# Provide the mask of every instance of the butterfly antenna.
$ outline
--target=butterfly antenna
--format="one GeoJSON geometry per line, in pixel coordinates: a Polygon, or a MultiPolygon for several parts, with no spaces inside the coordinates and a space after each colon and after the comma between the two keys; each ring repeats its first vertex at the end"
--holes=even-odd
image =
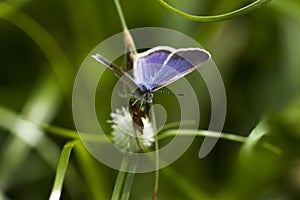
{"type": "Polygon", "coordinates": [[[168,94],[176,96],[184,96],[184,94],[180,93],[176,93],[176,94],[172,92],[168,91],[158,90],[160,91],[155,91],[163,94],[168,94]]]}

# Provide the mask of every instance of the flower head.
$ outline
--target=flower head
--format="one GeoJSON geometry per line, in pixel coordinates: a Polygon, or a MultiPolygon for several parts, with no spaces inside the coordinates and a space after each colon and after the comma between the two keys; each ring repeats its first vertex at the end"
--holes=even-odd
{"type": "Polygon", "coordinates": [[[112,119],[107,122],[112,123],[112,127],[113,129],[112,133],[113,137],[113,142],[119,147],[124,150],[126,150],[132,152],[137,152],[151,146],[153,144],[154,140],[154,133],[152,125],[150,122],[149,118],[142,118],[144,126],[143,133],[143,134],[133,128],[133,121],[128,109],[123,107],[121,109],[117,109],[116,112],[113,112],[110,114],[112,119]]]}

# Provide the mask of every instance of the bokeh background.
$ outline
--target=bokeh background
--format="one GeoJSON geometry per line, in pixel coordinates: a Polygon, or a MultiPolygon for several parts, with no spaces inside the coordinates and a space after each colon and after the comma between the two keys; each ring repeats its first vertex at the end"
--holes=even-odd
{"type": "MultiPolygon", "coordinates": [[[[203,159],[198,159],[198,150],[204,138],[197,138],[189,149],[179,160],[161,171],[159,199],[300,199],[300,58],[299,54],[300,42],[300,2],[296,0],[273,0],[264,7],[245,16],[223,22],[203,23],[190,21],[174,14],[164,8],[154,0],[120,0],[129,29],[152,26],[170,28],[188,35],[196,40],[210,52],[222,75],[227,93],[227,115],[224,132],[247,137],[251,141],[245,144],[220,139],[211,153],[203,159]],[[265,128],[256,130],[264,136],[255,141],[252,131],[263,119],[265,128]],[[262,147],[265,141],[281,149],[279,154],[262,147]],[[248,137],[251,132],[253,137],[248,137]]],[[[69,139],[58,135],[53,135],[35,126],[35,124],[50,124],[69,129],[75,130],[71,110],[72,86],[76,72],[86,55],[99,43],[109,37],[122,31],[121,24],[112,0],[62,0],[8,0],[0,2],[0,199],[48,199],[53,183],[61,149],[69,139]],[[31,123],[21,119],[27,118],[31,123]]],[[[118,172],[103,165],[92,157],[79,144],[72,152],[61,199],[110,199],[118,172]]],[[[170,4],[188,13],[212,15],[228,12],[250,3],[252,1],[217,0],[213,1],[205,0],[169,0],[170,4]]],[[[136,174],[130,199],[150,199],[154,182],[154,173],[136,174]]],[[[205,87],[192,73],[188,78],[201,99],[201,122],[199,128],[206,129],[210,117],[209,100],[205,87]]],[[[97,102],[109,115],[110,107],[102,106],[101,95],[108,95],[113,86],[97,96],[97,102]]],[[[108,83],[116,81],[115,77],[109,74],[105,80],[108,83]]],[[[162,102],[170,97],[160,96],[162,102]]],[[[106,124],[108,133],[110,128],[106,124]]]]}

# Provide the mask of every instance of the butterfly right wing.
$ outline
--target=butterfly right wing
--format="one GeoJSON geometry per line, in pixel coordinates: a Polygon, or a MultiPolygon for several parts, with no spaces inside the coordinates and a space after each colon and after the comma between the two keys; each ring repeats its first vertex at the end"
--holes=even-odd
{"type": "Polygon", "coordinates": [[[180,48],[182,49],[178,49],[168,56],[160,70],[161,71],[158,71],[154,79],[153,80],[153,86],[152,91],[156,91],[168,85],[177,80],[190,73],[202,65],[210,59],[211,57],[210,53],[203,49],[197,48],[180,48]]]}
{"type": "Polygon", "coordinates": [[[142,53],[140,53],[134,56],[134,60],[133,69],[134,79],[139,86],[143,89],[146,89],[151,90],[153,87],[153,80],[154,78],[161,69],[163,65],[163,64],[171,53],[175,51],[173,48],[165,46],[159,46],[148,50],[142,53]]]}
{"type": "Polygon", "coordinates": [[[99,54],[97,54],[90,56],[93,58],[97,61],[104,65],[113,71],[117,76],[121,78],[122,81],[132,89],[134,90],[138,88],[138,86],[134,79],[125,72],[120,69],[116,66],[114,65],[99,54]]]}

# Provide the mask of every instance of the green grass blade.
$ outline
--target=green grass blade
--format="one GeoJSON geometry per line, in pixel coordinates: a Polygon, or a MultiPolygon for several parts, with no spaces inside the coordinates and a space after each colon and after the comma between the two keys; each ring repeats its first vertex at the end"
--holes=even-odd
{"type": "Polygon", "coordinates": [[[57,168],[56,173],[55,179],[52,190],[49,200],[59,200],[61,195],[62,186],[63,186],[64,179],[68,165],[69,160],[71,153],[72,150],[75,144],[79,142],[75,140],[76,141],[72,141],[65,144],[61,153],[61,154],[57,168]]]}
{"type": "Polygon", "coordinates": [[[241,153],[243,157],[248,155],[252,153],[255,148],[259,143],[263,136],[267,134],[268,132],[268,128],[267,124],[263,121],[264,122],[261,122],[255,127],[247,138],[245,142],[242,147],[241,152],[241,153]]]}

